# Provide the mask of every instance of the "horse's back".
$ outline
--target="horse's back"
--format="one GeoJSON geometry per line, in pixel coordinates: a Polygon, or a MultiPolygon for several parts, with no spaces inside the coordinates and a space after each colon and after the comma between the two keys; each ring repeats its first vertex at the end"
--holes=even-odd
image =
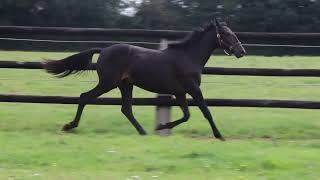
{"type": "Polygon", "coordinates": [[[124,44],[119,44],[110,46],[102,50],[99,59],[97,63],[97,68],[99,76],[105,77],[102,79],[108,79],[112,78],[112,80],[119,81],[125,80],[130,82],[135,85],[147,90],[160,93],[171,93],[181,91],[181,87],[179,87],[179,83],[176,74],[176,70],[175,63],[176,59],[175,56],[165,51],[156,50],[135,46],[124,44]]]}
{"type": "Polygon", "coordinates": [[[159,56],[161,53],[161,51],[142,47],[130,45],[128,44],[116,44],[105,48],[101,51],[100,56],[100,61],[113,61],[117,62],[124,61],[146,60],[153,59],[152,57],[159,56]]]}
{"type": "Polygon", "coordinates": [[[114,44],[116,45],[112,45],[103,49],[102,50],[100,54],[99,60],[101,60],[106,61],[106,60],[110,61],[115,60],[120,58],[122,59],[127,57],[129,52],[130,46],[131,45],[125,44],[114,44]]]}

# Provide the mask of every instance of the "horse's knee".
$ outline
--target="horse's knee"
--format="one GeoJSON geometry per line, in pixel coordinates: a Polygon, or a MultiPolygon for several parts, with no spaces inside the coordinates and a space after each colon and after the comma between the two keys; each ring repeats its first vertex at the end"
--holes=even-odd
{"type": "Polygon", "coordinates": [[[130,110],[128,106],[124,105],[122,105],[121,110],[122,113],[127,116],[128,115],[130,114],[130,110]]]}
{"type": "Polygon", "coordinates": [[[83,99],[85,99],[87,95],[87,93],[81,93],[80,96],[80,100],[83,99]]]}
{"type": "Polygon", "coordinates": [[[181,119],[182,123],[188,122],[187,121],[190,119],[183,118],[181,119]]]}
{"type": "Polygon", "coordinates": [[[211,111],[206,111],[203,113],[205,118],[209,120],[213,120],[213,117],[211,113],[209,112],[211,111]]]}
{"type": "Polygon", "coordinates": [[[183,116],[180,120],[183,124],[184,123],[188,121],[190,117],[191,116],[187,114],[183,116]]]}
{"type": "Polygon", "coordinates": [[[80,95],[79,102],[80,103],[86,103],[89,99],[88,94],[87,93],[83,93],[80,95]]]}
{"type": "Polygon", "coordinates": [[[184,110],[182,121],[185,122],[187,122],[188,121],[190,117],[190,113],[189,110],[184,110]]]}
{"type": "Polygon", "coordinates": [[[186,113],[182,119],[183,122],[187,122],[188,121],[190,117],[190,113],[186,113]]]}
{"type": "Polygon", "coordinates": [[[126,111],[123,105],[121,108],[121,112],[124,114],[126,114],[126,111]]]}

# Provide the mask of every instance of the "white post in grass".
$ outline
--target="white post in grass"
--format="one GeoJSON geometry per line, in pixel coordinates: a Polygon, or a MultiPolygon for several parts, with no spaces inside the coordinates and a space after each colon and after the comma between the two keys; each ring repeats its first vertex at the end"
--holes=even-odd
{"type": "MultiPolygon", "coordinates": [[[[160,124],[165,124],[169,122],[171,122],[171,107],[169,106],[157,106],[156,109],[156,127],[160,124]]],[[[156,130],[156,133],[162,136],[169,136],[171,134],[171,130],[169,129],[165,129],[161,130],[156,130]]],[[[166,95],[160,94],[157,96],[160,100],[162,98],[166,99],[170,98],[171,100],[172,96],[170,95],[166,95]]]]}
{"type": "MultiPolygon", "coordinates": [[[[169,122],[171,122],[171,107],[169,106],[157,106],[156,109],[156,127],[160,124],[165,124],[169,122]]],[[[165,129],[161,130],[157,130],[156,133],[162,136],[168,136],[171,134],[171,130],[169,129],[165,129]]],[[[167,48],[167,41],[164,39],[162,39],[160,43],[159,50],[162,50],[167,48]]],[[[168,98],[172,98],[172,96],[170,95],[159,94],[157,97],[159,98],[163,98],[167,99],[168,98]]]]}

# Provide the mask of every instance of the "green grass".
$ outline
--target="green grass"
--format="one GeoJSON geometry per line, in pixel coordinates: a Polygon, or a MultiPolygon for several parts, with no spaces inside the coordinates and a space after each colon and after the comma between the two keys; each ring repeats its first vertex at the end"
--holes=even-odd
{"type": "MultiPolygon", "coordinates": [[[[75,116],[76,105],[19,104],[11,103],[0,103],[0,179],[147,179],[320,179],[320,111],[314,110],[255,108],[210,108],[214,114],[218,126],[226,138],[226,142],[215,141],[211,136],[211,131],[208,124],[197,108],[191,108],[191,120],[173,130],[173,135],[169,137],[159,137],[153,133],[154,123],[155,107],[134,107],[134,112],[136,117],[149,133],[149,136],[139,137],[133,128],[121,113],[119,106],[87,106],[83,115],[79,128],[72,133],[62,133],[60,130],[63,124],[71,120],[75,116]]],[[[205,98],[244,98],[310,100],[319,100],[320,80],[316,78],[258,77],[220,76],[204,76],[202,87],[205,98]]],[[[87,73],[62,79],[55,79],[41,70],[26,70],[0,69],[0,94],[64,95],[77,96],[95,86],[96,76],[94,72],[87,73]]],[[[320,68],[319,57],[269,57],[249,56],[237,61],[234,57],[218,56],[210,61],[207,66],[274,68],[320,68]]],[[[58,59],[71,54],[68,53],[13,52],[1,51],[0,60],[34,61],[44,58],[58,59]]],[[[154,94],[135,88],[134,97],[154,97],[154,94]]],[[[178,108],[173,108],[173,119],[179,118],[182,114],[178,108]]],[[[110,97],[119,97],[119,91],[115,90],[103,96],[110,97]]]]}

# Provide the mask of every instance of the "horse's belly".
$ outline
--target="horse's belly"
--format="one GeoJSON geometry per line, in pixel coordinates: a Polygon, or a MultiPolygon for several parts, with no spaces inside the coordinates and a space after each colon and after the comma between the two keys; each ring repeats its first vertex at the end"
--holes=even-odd
{"type": "Polygon", "coordinates": [[[177,92],[177,90],[173,88],[167,87],[165,87],[161,86],[163,87],[158,86],[158,87],[146,85],[147,84],[135,83],[136,86],[145,90],[156,93],[163,94],[176,94],[177,92]]]}
{"type": "Polygon", "coordinates": [[[129,71],[130,77],[132,80],[133,84],[141,88],[152,92],[164,94],[174,94],[181,91],[180,84],[176,77],[176,73],[174,67],[172,63],[166,61],[154,60],[146,59],[148,60],[144,60],[136,61],[136,63],[131,64],[131,67],[129,71]]]}
{"type": "Polygon", "coordinates": [[[144,76],[138,76],[140,77],[135,76],[133,79],[133,84],[141,88],[155,93],[166,94],[175,94],[182,91],[182,88],[181,88],[179,83],[175,79],[174,77],[170,78],[165,76],[153,76],[145,74],[144,76]]]}

